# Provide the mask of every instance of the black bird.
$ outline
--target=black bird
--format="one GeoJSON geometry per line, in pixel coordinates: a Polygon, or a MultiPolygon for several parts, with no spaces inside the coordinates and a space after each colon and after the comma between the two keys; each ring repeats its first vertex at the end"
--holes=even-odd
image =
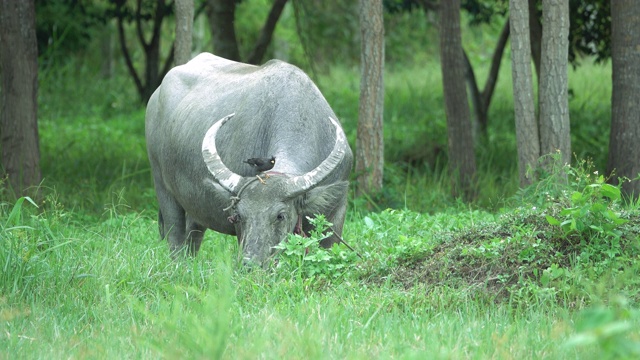
{"type": "Polygon", "coordinates": [[[258,172],[262,172],[267,171],[273,168],[275,164],[275,157],[273,156],[270,158],[251,158],[244,161],[246,163],[255,168],[258,172]]]}
{"type": "MultiPolygon", "coordinates": [[[[258,175],[273,168],[275,164],[275,157],[273,156],[270,158],[251,158],[243,161],[253,167],[257,172],[257,178],[264,184],[264,180],[258,175]]],[[[265,179],[267,179],[270,175],[266,174],[265,179]]]]}

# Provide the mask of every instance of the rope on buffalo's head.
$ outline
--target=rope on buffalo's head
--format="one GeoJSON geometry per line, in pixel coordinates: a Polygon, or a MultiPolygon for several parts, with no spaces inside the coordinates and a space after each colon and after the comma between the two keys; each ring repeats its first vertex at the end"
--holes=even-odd
{"type": "Polygon", "coordinates": [[[257,178],[252,178],[244,184],[240,189],[237,194],[238,195],[233,195],[229,198],[231,202],[229,206],[223,209],[225,212],[235,207],[240,200],[240,196],[244,189],[249,185],[254,182],[258,180],[257,178]]]}
{"type": "Polygon", "coordinates": [[[225,212],[235,207],[238,202],[239,202],[240,198],[237,196],[230,196],[231,204],[227,207],[222,210],[225,212]]]}

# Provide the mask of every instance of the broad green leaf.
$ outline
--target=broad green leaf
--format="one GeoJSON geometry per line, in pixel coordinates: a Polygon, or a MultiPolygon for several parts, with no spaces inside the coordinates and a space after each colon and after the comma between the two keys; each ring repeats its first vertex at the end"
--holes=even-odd
{"type": "Polygon", "coordinates": [[[604,232],[604,229],[601,227],[594,225],[589,225],[589,229],[590,228],[596,231],[601,233],[604,232]]]}
{"type": "Polygon", "coordinates": [[[541,284],[545,287],[549,285],[551,279],[549,273],[545,271],[541,276],[540,280],[541,284]]]}
{"type": "Polygon", "coordinates": [[[619,188],[615,186],[608,184],[602,184],[602,188],[601,189],[602,195],[614,201],[619,200],[621,197],[621,193],[619,188]]]}
{"type": "Polygon", "coordinates": [[[561,223],[561,227],[563,228],[565,232],[577,231],[577,227],[575,219],[568,219],[570,220],[566,220],[561,223]]]}
{"type": "Polygon", "coordinates": [[[617,219],[612,219],[612,220],[616,225],[620,225],[624,224],[628,222],[628,220],[620,218],[615,218],[617,219]]]}
{"type": "Polygon", "coordinates": [[[553,217],[554,216],[546,215],[546,219],[549,224],[553,226],[559,226],[561,225],[560,221],[553,217]]]}
{"type": "Polygon", "coordinates": [[[573,191],[571,198],[573,203],[580,202],[578,201],[582,200],[583,194],[580,192],[575,191],[574,193],[573,191]]]}
{"type": "Polygon", "coordinates": [[[579,207],[573,207],[571,208],[567,208],[562,210],[560,213],[561,216],[565,216],[573,214],[578,208],[579,207]]]}
{"type": "Polygon", "coordinates": [[[596,202],[591,205],[591,211],[597,213],[601,213],[605,212],[607,208],[606,205],[600,202],[596,202]]]}

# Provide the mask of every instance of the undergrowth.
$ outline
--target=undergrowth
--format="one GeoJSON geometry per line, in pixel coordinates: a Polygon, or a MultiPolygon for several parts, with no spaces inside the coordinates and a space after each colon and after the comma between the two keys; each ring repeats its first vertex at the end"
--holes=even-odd
{"type": "Polygon", "coordinates": [[[389,210],[365,216],[364,244],[386,239],[385,255],[371,258],[365,262],[366,271],[361,277],[374,282],[393,280],[407,288],[423,283],[436,285],[446,283],[450,285],[481,292],[497,301],[507,300],[517,306],[525,306],[533,302],[558,301],[569,306],[579,306],[590,302],[591,287],[600,280],[614,278],[621,287],[616,290],[635,302],[640,301],[640,294],[633,285],[640,269],[636,262],[640,257],[640,211],[635,206],[624,206],[619,187],[605,183],[604,178],[593,171],[588,162],[580,162],[577,167],[566,166],[563,170],[570,180],[563,186],[555,177],[543,180],[518,194],[512,201],[518,203],[496,215],[461,211],[456,217],[460,221],[469,216],[463,227],[455,228],[448,217],[430,216],[404,211],[389,210]]]}
{"type": "MultiPolygon", "coordinates": [[[[164,352],[170,356],[200,356],[225,353],[231,348],[238,350],[239,334],[260,332],[257,353],[271,347],[269,338],[286,339],[261,329],[275,323],[283,331],[290,326],[287,317],[293,308],[305,320],[319,305],[357,310],[363,306],[373,307],[361,320],[364,326],[386,318],[384,313],[410,314],[425,307],[442,312],[474,305],[483,311],[504,306],[521,315],[536,309],[565,309],[575,312],[578,320],[564,346],[580,352],[596,350],[605,357],[632,357],[638,354],[639,293],[640,223],[636,204],[625,204],[614,186],[607,185],[584,162],[581,166],[564,168],[569,180],[564,184],[544,179],[512,198],[513,205],[496,214],[463,206],[433,215],[404,210],[388,210],[350,215],[342,237],[355,251],[341,245],[326,250],[319,246],[320,240],[331,232],[331,224],[321,217],[311,219],[317,228],[306,237],[293,236],[279,245],[273,268],[240,272],[233,260],[238,251],[235,239],[224,240],[220,235],[208,233],[198,258],[172,263],[165,243],[157,240],[157,225],[150,214],[135,212],[121,198],[106,208],[100,220],[92,224],[60,204],[55,196],[49,195],[41,206],[24,197],[14,203],[0,203],[0,235],[4,246],[0,248],[0,319],[10,325],[4,332],[15,335],[22,323],[49,306],[70,323],[61,327],[75,328],[81,319],[91,319],[87,336],[96,337],[100,327],[114,330],[122,320],[131,322],[134,341],[124,348],[141,347],[149,358],[164,352]],[[212,341],[204,341],[209,333],[214,334],[212,341]],[[341,304],[333,304],[334,297],[341,298],[341,304]],[[179,337],[166,337],[179,332],[179,337]]],[[[94,356],[101,352],[123,354],[98,344],[79,347],[78,356],[94,356]]],[[[295,348],[306,354],[320,354],[303,346],[310,338],[304,336],[295,348]]],[[[318,313],[321,320],[310,327],[337,326],[318,313]]],[[[49,338],[48,333],[39,333],[38,338],[49,338]]],[[[17,343],[5,338],[15,350],[17,343]]],[[[389,331],[404,332],[400,326],[389,331]]]]}

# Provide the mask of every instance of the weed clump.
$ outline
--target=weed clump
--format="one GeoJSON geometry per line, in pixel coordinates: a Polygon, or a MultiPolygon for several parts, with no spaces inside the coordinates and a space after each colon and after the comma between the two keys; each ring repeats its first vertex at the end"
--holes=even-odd
{"type": "MultiPolygon", "coordinates": [[[[573,307],[589,302],[594,284],[608,278],[632,279],[639,269],[636,261],[640,255],[638,240],[640,233],[640,212],[634,204],[624,205],[619,186],[608,184],[605,178],[592,170],[591,162],[581,161],[574,167],[566,165],[561,168],[562,174],[556,173],[521,191],[512,199],[513,205],[497,216],[481,215],[469,212],[466,222],[462,212],[456,216],[464,225],[458,226],[433,216],[423,215],[412,218],[407,211],[399,212],[389,210],[381,213],[375,221],[365,216],[365,227],[374,228],[373,223],[403,224],[400,229],[385,229],[384,236],[392,236],[384,257],[371,256],[362,268],[367,269],[362,276],[375,283],[394,281],[408,289],[420,284],[434,287],[444,285],[468,291],[479,292],[496,301],[508,301],[516,305],[559,301],[573,307]],[[557,175],[566,178],[564,182],[557,181],[557,175]]],[[[635,289],[625,285],[623,289],[616,289],[629,299],[640,300],[640,293],[635,289]]],[[[625,280],[615,283],[629,283],[625,280]]]]}
{"type": "Polygon", "coordinates": [[[309,222],[315,227],[306,238],[298,234],[290,234],[287,240],[275,246],[278,254],[275,270],[277,276],[296,277],[309,283],[317,281],[338,281],[349,276],[357,258],[357,253],[339,243],[329,249],[325,249],[320,246],[320,242],[327,237],[333,235],[332,224],[321,214],[314,217],[308,217],[309,222]]]}

